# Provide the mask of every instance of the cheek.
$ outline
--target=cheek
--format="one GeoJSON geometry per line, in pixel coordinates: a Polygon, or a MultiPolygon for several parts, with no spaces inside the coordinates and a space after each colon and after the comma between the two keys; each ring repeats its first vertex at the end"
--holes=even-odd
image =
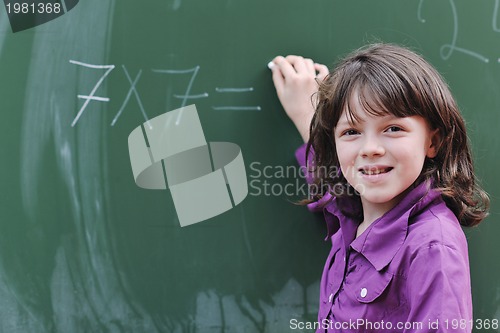
{"type": "Polygon", "coordinates": [[[357,151],[350,145],[342,144],[338,144],[336,148],[337,156],[338,161],[343,174],[349,183],[351,183],[353,179],[355,173],[355,169],[354,167],[357,154],[352,152],[357,151]]]}
{"type": "Polygon", "coordinates": [[[337,143],[336,148],[337,158],[342,169],[353,163],[354,161],[351,153],[349,153],[350,150],[345,144],[341,143],[337,143]]]}
{"type": "Polygon", "coordinates": [[[413,147],[413,149],[406,149],[404,152],[402,151],[399,158],[405,161],[405,169],[414,176],[413,174],[419,175],[422,170],[426,155],[424,150],[420,147],[413,147]]]}

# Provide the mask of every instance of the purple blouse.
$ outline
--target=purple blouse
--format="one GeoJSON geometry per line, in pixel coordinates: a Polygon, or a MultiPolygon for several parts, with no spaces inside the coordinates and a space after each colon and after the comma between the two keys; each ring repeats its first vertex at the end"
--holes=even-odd
{"type": "MultiPolygon", "coordinates": [[[[331,251],[326,261],[321,280],[318,320],[315,324],[316,332],[472,332],[472,304],[468,254],[466,238],[456,217],[436,190],[430,189],[427,183],[422,183],[410,191],[396,206],[375,221],[356,239],[356,233],[359,222],[345,215],[346,211],[359,210],[359,204],[343,201],[341,206],[337,199],[327,195],[320,201],[309,205],[310,210],[318,210],[321,204],[330,200],[323,210],[328,229],[328,237],[332,243],[331,251]]],[[[295,152],[300,165],[305,167],[305,144],[295,152]]]]}

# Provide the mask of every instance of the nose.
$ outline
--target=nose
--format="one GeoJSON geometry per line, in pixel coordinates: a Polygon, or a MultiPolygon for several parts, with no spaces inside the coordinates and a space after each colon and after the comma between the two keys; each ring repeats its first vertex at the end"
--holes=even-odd
{"type": "Polygon", "coordinates": [[[385,149],[382,144],[376,137],[372,136],[367,136],[364,141],[359,153],[362,157],[369,157],[367,158],[383,156],[385,153],[385,149]]]}

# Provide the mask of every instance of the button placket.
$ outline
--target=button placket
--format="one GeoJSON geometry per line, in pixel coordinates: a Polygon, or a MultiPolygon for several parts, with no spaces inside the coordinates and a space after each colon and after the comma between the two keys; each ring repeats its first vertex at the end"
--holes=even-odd
{"type": "Polygon", "coordinates": [[[344,289],[345,279],[347,275],[348,269],[348,265],[350,260],[349,257],[349,252],[345,251],[343,255],[343,263],[344,261],[343,270],[343,277],[339,288],[335,294],[333,292],[330,294],[329,301],[332,305],[335,304],[335,301],[339,295],[344,289]]]}

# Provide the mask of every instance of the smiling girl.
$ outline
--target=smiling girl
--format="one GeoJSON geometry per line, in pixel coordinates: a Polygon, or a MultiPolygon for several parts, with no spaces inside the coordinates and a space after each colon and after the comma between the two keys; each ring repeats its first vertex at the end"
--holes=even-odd
{"type": "Polygon", "coordinates": [[[446,84],[436,70],[417,54],[405,48],[388,44],[374,44],[356,51],[344,59],[331,74],[324,66],[298,56],[276,57],[273,61],[273,80],[282,105],[306,143],[295,152],[300,164],[308,164],[314,184],[327,184],[308,208],[323,209],[332,247],[324,268],[320,286],[320,299],[317,332],[470,332],[472,328],[472,303],[467,242],[461,226],[475,226],[486,217],[490,199],[476,183],[464,121],[446,84]],[[338,191],[339,186],[345,188],[352,187],[357,191],[338,191]]]}

